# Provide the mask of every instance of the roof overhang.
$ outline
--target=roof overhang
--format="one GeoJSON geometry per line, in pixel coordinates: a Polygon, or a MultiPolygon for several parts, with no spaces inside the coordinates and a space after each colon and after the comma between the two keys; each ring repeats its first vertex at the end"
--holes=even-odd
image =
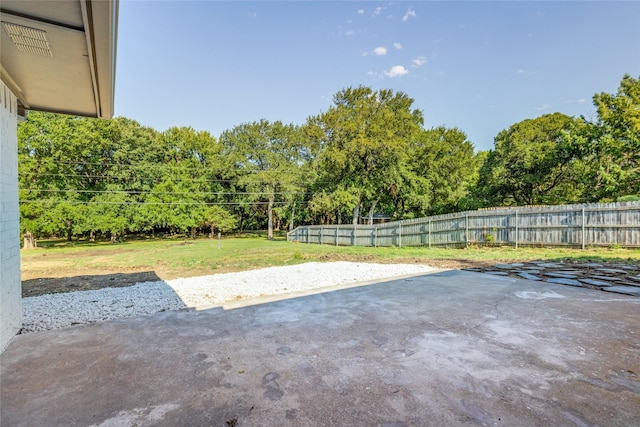
{"type": "Polygon", "coordinates": [[[0,0],[0,78],[16,96],[25,109],[56,112],[86,116],[108,118],[114,114],[115,74],[117,38],[118,0],[34,0],[28,1],[0,0]]]}

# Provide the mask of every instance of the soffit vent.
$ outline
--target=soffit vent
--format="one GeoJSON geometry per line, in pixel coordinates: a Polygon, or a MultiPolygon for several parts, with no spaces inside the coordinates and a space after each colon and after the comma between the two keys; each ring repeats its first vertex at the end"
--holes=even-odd
{"type": "Polygon", "coordinates": [[[5,30],[19,51],[47,57],[52,57],[54,56],[45,31],[29,27],[18,25],[3,21],[2,24],[5,30]]]}

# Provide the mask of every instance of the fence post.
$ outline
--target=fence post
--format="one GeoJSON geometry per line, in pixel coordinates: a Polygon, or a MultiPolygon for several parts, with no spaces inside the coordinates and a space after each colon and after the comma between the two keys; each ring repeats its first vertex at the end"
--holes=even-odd
{"type": "Polygon", "coordinates": [[[518,246],[518,212],[516,209],[515,214],[515,247],[517,250],[518,246]]]}
{"type": "Polygon", "coordinates": [[[465,246],[468,247],[470,242],[469,235],[469,222],[468,213],[465,213],[465,238],[466,242],[465,246]]]}
{"type": "Polygon", "coordinates": [[[351,246],[355,246],[355,230],[356,226],[354,225],[352,226],[351,241],[351,246]]]}
{"type": "Polygon", "coordinates": [[[432,226],[432,222],[433,221],[429,220],[428,225],[428,247],[431,248],[431,238],[432,226]]]}
{"type": "Polygon", "coordinates": [[[323,235],[323,227],[321,227],[323,226],[319,227],[319,244],[322,245],[323,243],[322,239],[323,235]]]}
{"type": "Polygon", "coordinates": [[[379,245],[377,244],[378,238],[378,227],[375,227],[374,234],[374,247],[376,247],[379,245]]]}
{"type": "Polygon", "coordinates": [[[401,247],[402,247],[402,225],[400,222],[399,227],[398,236],[398,246],[401,247]]]}
{"type": "Polygon", "coordinates": [[[582,210],[582,215],[581,232],[581,236],[582,250],[586,249],[585,248],[585,235],[586,237],[585,228],[585,209],[583,205],[582,210]]]}
{"type": "Polygon", "coordinates": [[[338,246],[339,227],[336,227],[335,236],[335,246],[338,246]]]}

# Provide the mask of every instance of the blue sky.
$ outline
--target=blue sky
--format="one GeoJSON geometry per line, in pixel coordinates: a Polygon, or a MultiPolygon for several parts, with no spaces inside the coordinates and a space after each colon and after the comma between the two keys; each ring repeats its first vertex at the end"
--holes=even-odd
{"type": "Polygon", "coordinates": [[[177,125],[210,131],[215,137],[237,125],[262,119],[298,124],[330,107],[333,95],[344,88],[361,85],[404,92],[415,100],[414,107],[423,111],[426,128],[442,125],[461,128],[478,151],[492,148],[496,133],[522,120],[558,111],[570,115],[591,117],[595,111],[591,98],[597,92],[615,93],[624,74],[640,77],[640,2],[483,2],[442,2],[258,1],[120,1],[115,112],[161,131],[177,125]]]}

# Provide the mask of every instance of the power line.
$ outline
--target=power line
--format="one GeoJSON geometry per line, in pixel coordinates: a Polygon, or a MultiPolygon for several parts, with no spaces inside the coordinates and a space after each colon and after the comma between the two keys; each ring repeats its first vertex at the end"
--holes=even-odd
{"type": "MultiPolygon", "coordinates": [[[[29,176],[36,175],[37,177],[44,176],[52,177],[81,178],[93,178],[112,179],[129,180],[133,179],[144,180],[159,180],[163,178],[159,176],[157,177],[146,177],[124,176],[97,175],[75,174],[64,174],[48,173],[26,172],[20,172],[19,175],[24,176],[29,176]]],[[[192,182],[237,182],[237,179],[233,180],[229,179],[205,179],[200,181],[189,181],[192,182]]]]}
{"type": "Polygon", "coordinates": [[[23,188],[18,191],[48,192],[57,193],[67,193],[71,192],[80,193],[96,193],[119,194],[135,194],[142,195],[146,194],[150,195],[165,194],[177,194],[212,195],[271,195],[269,194],[278,195],[296,195],[317,194],[312,192],[208,192],[186,191],[149,191],[127,190],[87,190],[65,189],[25,189],[23,188]]]}
{"type": "MultiPolygon", "coordinates": [[[[31,203],[44,204],[51,203],[55,204],[59,203],[63,203],[75,205],[155,205],[209,205],[207,206],[216,205],[268,205],[269,202],[221,202],[143,202],[127,201],[119,202],[97,201],[78,201],[50,200],[44,199],[42,200],[20,200],[20,203],[31,203]]],[[[285,205],[289,202],[273,202],[273,205],[285,205]]],[[[306,203],[308,202],[296,202],[296,204],[306,203]]]]}
{"type": "MultiPolygon", "coordinates": [[[[111,167],[138,169],[148,169],[155,168],[185,170],[194,170],[199,171],[203,169],[210,169],[217,165],[213,163],[209,165],[199,164],[181,164],[162,163],[154,162],[156,163],[133,164],[129,164],[105,162],[91,162],[65,161],[47,160],[45,163],[35,162],[39,165],[45,166],[54,165],[65,165],[88,166],[111,167]]],[[[245,174],[251,174],[272,172],[274,169],[250,169],[236,168],[245,174]]],[[[180,162],[185,162],[191,159],[186,159],[184,160],[180,160],[180,162]]],[[[23,159],[22,164],[25,164],[23,159]]]]}
{"type": "MultiPolygon", "coordinates": [[[[154,176],[143,177],[139,176],[121,176],[99,175],[71,174],[47,173],[19,172],[19,176],[31,178],[35,175],[35,177],[51,177],[74,178],[80,178],[84,179],[89,178],[99,178],[104,181],[139,181],[146,182],[151,181],[160,182],[168,176],[172,175],[154,176]]],[[[189,183],[200,184],[222,183],[244,185],[249,184],[242,182],[238,179],[211,179],[203,178],[201,179],[189,179],[189,183]]],[[[314,180],[312,184],[331,184],[333,181],[325,180],[314,180]]],[[[180,180],[176,180],[178,183],[180,180]]]]}

